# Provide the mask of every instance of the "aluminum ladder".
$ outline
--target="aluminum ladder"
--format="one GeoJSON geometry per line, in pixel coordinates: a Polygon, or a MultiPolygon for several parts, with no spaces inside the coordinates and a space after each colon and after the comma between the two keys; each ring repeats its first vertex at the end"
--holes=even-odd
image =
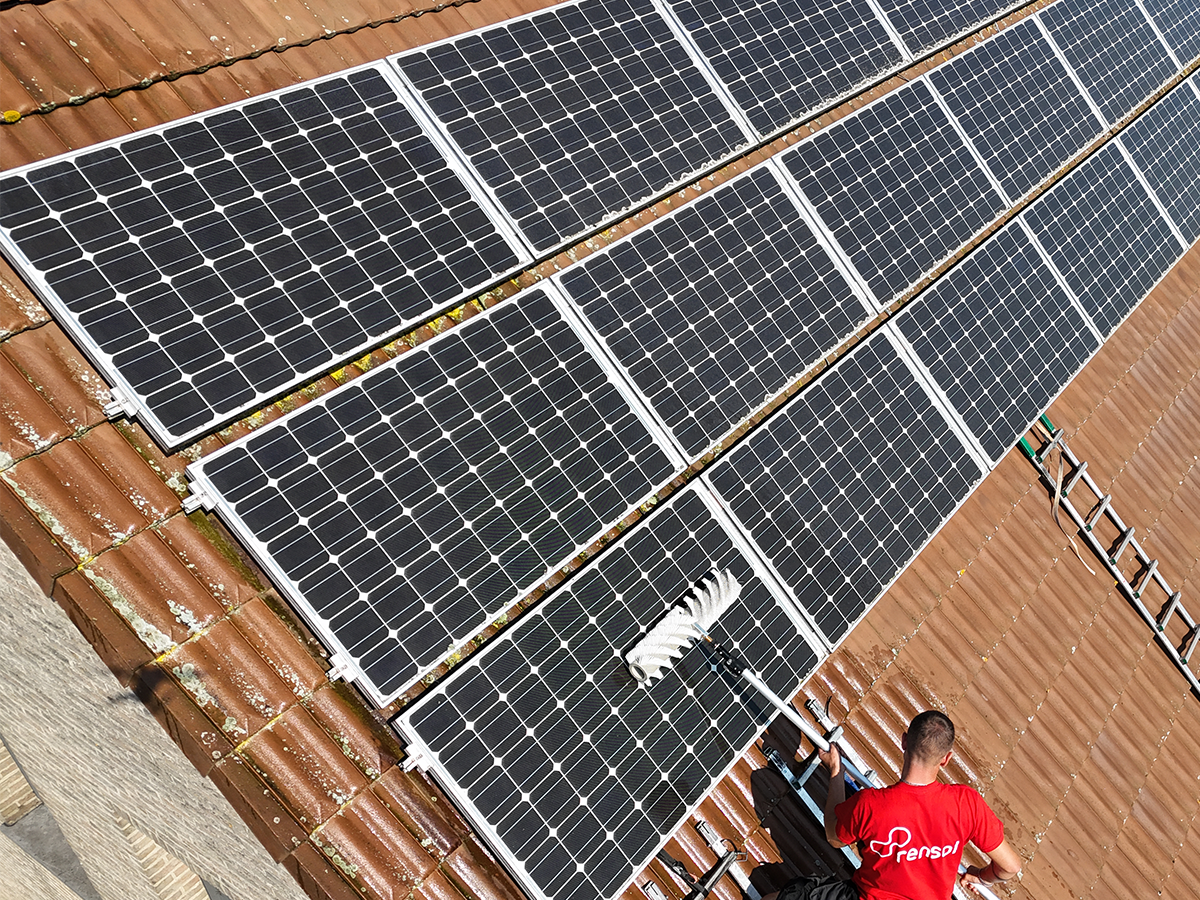
{"type": "Polygon", "coordinates": [[[1026,436],[1018,444],[1094,554],[1100,559],[1125,597],[1152,631],[1155,639],[1186,679],[1194,695],[1200,700],[1200,681],[1189,664],[1200,642],[1200,626],[1183,604],[1181,593],[1173,590],[1158,569],[1158,561],[1147,555],[1136,538],[1134,526],[1127,526],[1112,506],[1112,496],[1101,491],[1087,470],[1087,462],[1079,460],[1066,444],[1063,430],[1055,428],[1044,413],[1030,430],[1042,446],[1036,452],[1026,436]],[[1081,484],[1095,498],[1085,518],[1070,498],[1071,492],[1081,484]],[[1105,548],[1095,530],[1105,519],[1114,526],[1117,534],[1110,550],[1105,548]],[[1132,550],[1139,565],[1134,582],[1121,571],[1120,560],[1127,550],[1132,550]],[[1146,592],[1158,587],[1165,597],[1157,616],[1151,613],[1143,599],[1146,592]],[[1055,449],[1059,451],[1064,464],[1058,477],[1051,474],[1046,463],[1055,449]],[[1180,622],[1184,632],[1177,647],[1167,632],[1168,627],[1179,628],[1180,622]]]}
{"type": "MultiPolygon", "coordinates": [[[[764,743],[761,748],[771,767],[782,776],[798,799],[815,817],[823,827],[824,809],[806,788],[806,784],[821,765],[820,761],[815,751],[805,759],[804,767],[799,775],[794,772],[789,763],[780,752],[764,743]]],[[[824,731],[825,739],[838,747],[840,754],[854,764],[876,788],[883,788],[886,784],[877,773],[868,767],[863,759],[846,740],[843,726],[835,724],[824,707],[814,699],[809,699],[804,706],[824,731]]],[[[977,884],[974,894],[969,893],[956,883],[953,894],[954,900],[999,900],[995,893],[986,886],[977,884]]],[[[848,845],[841,850],[851,866],[856,869],[860,864],[859,856],[848,845]]],[[[965,871],[965,866],[960,863],[959,872],[965,871]]]]}

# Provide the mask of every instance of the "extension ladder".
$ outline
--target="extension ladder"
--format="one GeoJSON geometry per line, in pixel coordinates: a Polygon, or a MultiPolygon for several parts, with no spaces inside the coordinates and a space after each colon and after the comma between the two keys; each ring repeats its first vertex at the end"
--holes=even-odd
{"type": "MultiPolygon", "coordinates": [[[[821,764],[815,750],[805,761],[804,767],[799,775],[792,771],[788,761],[774,748],[763,744],[762,750],[772,768],[782,776],[798,799],[815,817],[818,823],[824,825],[824,809],[804,787],[821,764]]],[[[876,772],[868,767],[862,758],[846,740],[843,727],[834,723],[820,703],[810,698],[804,706],[825,732],[824,737],[828,742],[837,746],[840,754],[861,772],[874,788],[881,788],[886,785],[876,772]]],[[[956,883],[953,896],[957,900],[978,900],[981,896],[987,900],[999,900],[987,886],[977,885],[973,896],[956,883]]],[[[848,845],[841,850],[852,867],[857,868],[860,864],[860,859],[848,845]]],[[[965,866],[960,864],[959,872],[965,871],[965,866]]]]}
{"type": "Polygon", "coordinates": [[[1156,640],[1187,680],[1194,695],[1200,699],[1200,681],[1189,665],[1200,641],[1200,625],[1184,606],[1180,591],[1173,591],[1158,569],[1158,560],[1149,558],[1135,537],[1135,527],[1126,525],[1113,508],[1111,494],[1103,494],[1087,470],[1087,462],[1079,460],[1067,446],[1063,430],[1055,428],[1044,413],[1031,429],[1043,442],[1041,449],[1035,452],[1027,439],[1022,436],[1019,445],[1054,496],[1055,509],[1061,505],[1085,541],[1112,576],[1123,594],[1153,633],[1156,640]],[[1096,499],[1087,516],[1082,516],[1070,498],[1071,492],[1081,483],[1096,499]],[[1143,600],[1143,595],[1154,586],[1160,587],[1166,598],[1157,616],[1151,613],[1143,600]],[[1096,528],[1105,519],[1116,527],[1117,535],[1110,551],[1106,551],[1096,533],[1096,528]],[[1131,549],[1139,565],[1135,583],[1125,576],[1120,565],[1122,554],[1131,549]],[[1176,617],[1181,621],[1185,632],[1177,648],[1166,631],[1176,617]],[[1057,477],[1051,475],[1046,464],[1052,452],[1057,449],[1063,464],[1057,477]],[[1065,467],[1070,469],[1066,482],[1062,480],[1065,467]]]}

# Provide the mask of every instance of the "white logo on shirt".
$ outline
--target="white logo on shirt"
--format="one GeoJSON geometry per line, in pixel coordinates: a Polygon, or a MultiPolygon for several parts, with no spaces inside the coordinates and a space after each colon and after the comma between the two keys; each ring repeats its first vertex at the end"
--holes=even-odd
{"type": "Polygon", "coordinates": [[[960,842],[956,841],[953,845],[937,846],[924,846],[905,849],[912,840],[911,831],[901,826],[891,828],[886,841],[870,841],[869,849],[884,858],[892,858],[898,863],[915,861],[926,858],[934,860],[950,856],[959,850],[960,842]]]}

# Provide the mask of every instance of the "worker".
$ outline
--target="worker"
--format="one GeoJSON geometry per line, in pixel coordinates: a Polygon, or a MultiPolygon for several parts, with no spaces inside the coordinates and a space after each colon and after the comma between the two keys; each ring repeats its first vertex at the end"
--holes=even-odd
{"type": "Polygon", "coordinates": [[[970,866],[957,880],[966,888],[1009,880],[1019,873],[1022,860],[1004,839],[1003,825],[976,790],[968,786],[940,783],[937,776],[953,756],[954,725],[946,715],[930,710],[915,716],[902,738],[903,766],[899,782],[883,789],[864,788],[845,800],[845,784],[837,746],[818,754],[830,772],[830,788],[824,811],[825,836],[837,848],[857,843],[862,862],[849,882],[835,876],[808,876],[797,879],[762,900],[950,900],[963,851],[968,840],[990,857],[988,866],[970,866]]]}

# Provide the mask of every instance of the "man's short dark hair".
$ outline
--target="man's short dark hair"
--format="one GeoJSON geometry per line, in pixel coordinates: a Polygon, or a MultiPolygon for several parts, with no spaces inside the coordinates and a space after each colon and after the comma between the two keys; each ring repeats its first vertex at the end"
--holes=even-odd
{"type": "Polygon", "coordinates": [[[935,710],[928,710],[917,715],[910,723],[907,734],[907,748],[913,756],[928,764],[938,763],[952,749],[955,737],[955,729],[951,720],[944,714],[935,710]]]}

